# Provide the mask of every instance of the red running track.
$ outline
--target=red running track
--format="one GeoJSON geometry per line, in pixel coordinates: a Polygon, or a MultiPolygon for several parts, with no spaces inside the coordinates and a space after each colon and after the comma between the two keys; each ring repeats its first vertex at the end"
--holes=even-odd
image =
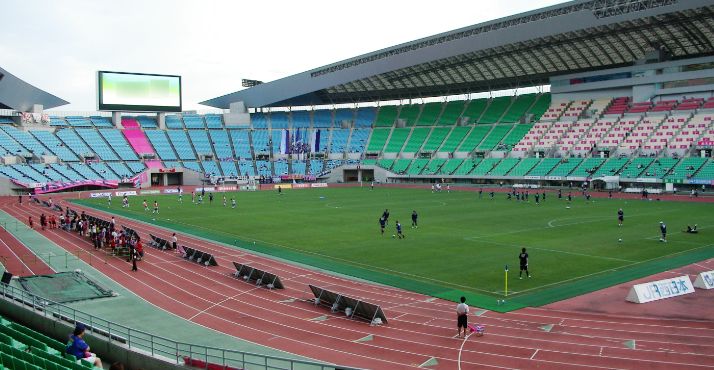
{"type": "MultiPolygon", "coordinates": [[[[158,307],[191,321],[246,340],[299,355],[348,366],[375,369],[396,369],[415,368],[433,358],[439,363],[429,368],[452,369],[513,368],[526,369],[624,368],[673,369],[714,368],[714,325],[712,321],[682,320],[585,313],[574,311],[531,308],[503,314],[475,309],[470,321],[484,324],[488,330],[484,337],[468,337],[465,341],[455,338],[454,303],[398,289],[337,277],[178,233],[182,245],[196,246],[215,255],[220,266],[207,268],[186,261],[175,254],[146,248],[147,257],[139,264],[139,272],[131,273],[129,264],[117,257],[95,268],[158,307]],[[312,296],[306,284],[321,286],[382,305],[390,325],[372,327],[364,322],[350,320],[306,302],[312,296]],[[266,290],[231,278],[233,260],[279,273],[287,288],[283,290],[266,290]],[[636,349],[626,347],[625,342],[636,340],[636,349]],[[358,341],[371,335],[373,340],[358,341]]],[[[84,237],[58,230],[44,231],[47,237],[68,250],[79,248],[91,251],[93,247],[84,237]]],[[[171,231],[117,216],[117,222],[134,229],[146,240],[149,233],[167,238],[171,231]]],[[[0,208],[21,220],[40,212],[39,206],[18,206],[14,199],[0,200],[0,208]]],[[[108,214],[72,204],[73,209],[108,218],[108,214]]],[[[637,307],[633,306],[632,314],[637,315],[637,307]]]]}
{"type": "Polygon", "coordinates": [[[11,273],[15,276],[22,276],[51,274],[55,272],[52,268],[47,265],[42,259],[5,229],[0,226],[0,258],[5,266],[5,270],[11,273]]]}

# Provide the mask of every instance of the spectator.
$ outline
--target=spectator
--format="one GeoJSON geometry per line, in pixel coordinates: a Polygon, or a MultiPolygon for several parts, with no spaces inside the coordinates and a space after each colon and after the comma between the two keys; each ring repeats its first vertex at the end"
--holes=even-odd
{"type": "Polygon", "coordinates": [[[70,337],[66,350],[67,353],[75,356],[79,360],[87,361],[95,366],[95,367],[102,368],[102,364],[100,359],[94,353],[90,352],[90,347],[83,339],[85,332],[85,326],[78,322],[73,333],[70,337]]]}

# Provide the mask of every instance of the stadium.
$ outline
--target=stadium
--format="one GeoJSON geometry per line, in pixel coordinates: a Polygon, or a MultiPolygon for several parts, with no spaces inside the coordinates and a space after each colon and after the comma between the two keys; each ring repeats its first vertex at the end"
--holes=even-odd
{"type": "Polygon", "coordinates": [[[378,369],[696,369],[713,367],[714,228],[714,2],[706,0],[575,0],[421,38],[266,82],[245,79],[230,92],[220,91],[199,103],[209,111],[187,110],[182,75],[95,69],[97,110],[85,115],[60,111],[70,102],[0,66],[0,259],[4,271],[0,285],[0,368],[11,369],[378,369]]]}

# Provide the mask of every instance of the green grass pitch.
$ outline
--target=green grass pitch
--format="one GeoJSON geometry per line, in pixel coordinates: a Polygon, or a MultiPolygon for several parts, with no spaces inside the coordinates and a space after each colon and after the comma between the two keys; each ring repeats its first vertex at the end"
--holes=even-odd
{"type": "Polygon", "coordinates": [[[486,192],[480,200],[477,192],[458,191],[435,193],[424,189],[365,188],[332,188],[274,191],[227,193],[228,207],[222,205],[223,193],[217,193],[211,205],[206,197],[203,205],[192,205],[190,193],[185,195],[180,205],[177,195],[132,196],[130,210],[121,209],[121,199],[115,197],[110,208],[105,199],[80,200],[85,204],[148,222],[320,268],[449,299],[465,294],[487,308],[505,295],[505,265],[509,266],[508,283],[509,309],[530,305],[540,305],[685,264],[714,255],[714,208],[713,204],[592,198],[589,202],[576,192],[571,204],[551,193],[537,206],[532,193],[529,202],[508,201],[505,194],[497,193],[492,201],[486,192]],[[529,251],[531,278],[518,279],[518,255],[523,246],[529,251]],[[144,198],[151,205],[156,198],[160,203],[160,215],[155,217],[140,205],[144,198]],[[378,220],[386,207],[391,213],[385,234],[380,236],[378,220]],[[668,225],[668,243],[659,242],[659,221],[668,225]],[[406,239],[394,239],[396,220],[401,221],[406,239]],[[701,231],[696,235],[682,233],[687,224],[698,224],[701,231]],[[624,227],[618,227],[616,212],[621,207],[625,213],[624,227]],[[411,210],[419,213],[419,228],[411,228],[411,210]],[[237,197],[238,207],[231,210],[230,197],[237,197]]]}

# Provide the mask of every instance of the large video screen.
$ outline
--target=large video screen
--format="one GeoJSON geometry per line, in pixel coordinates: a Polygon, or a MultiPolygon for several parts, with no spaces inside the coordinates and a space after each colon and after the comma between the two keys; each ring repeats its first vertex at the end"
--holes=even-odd
{"type": "Polygon", "coordinates": [[[103,111],[154,112],[181,112],[182,108],[181,83],[181,76],[119,72],[98,71],[98,110],[103,111]]]}

